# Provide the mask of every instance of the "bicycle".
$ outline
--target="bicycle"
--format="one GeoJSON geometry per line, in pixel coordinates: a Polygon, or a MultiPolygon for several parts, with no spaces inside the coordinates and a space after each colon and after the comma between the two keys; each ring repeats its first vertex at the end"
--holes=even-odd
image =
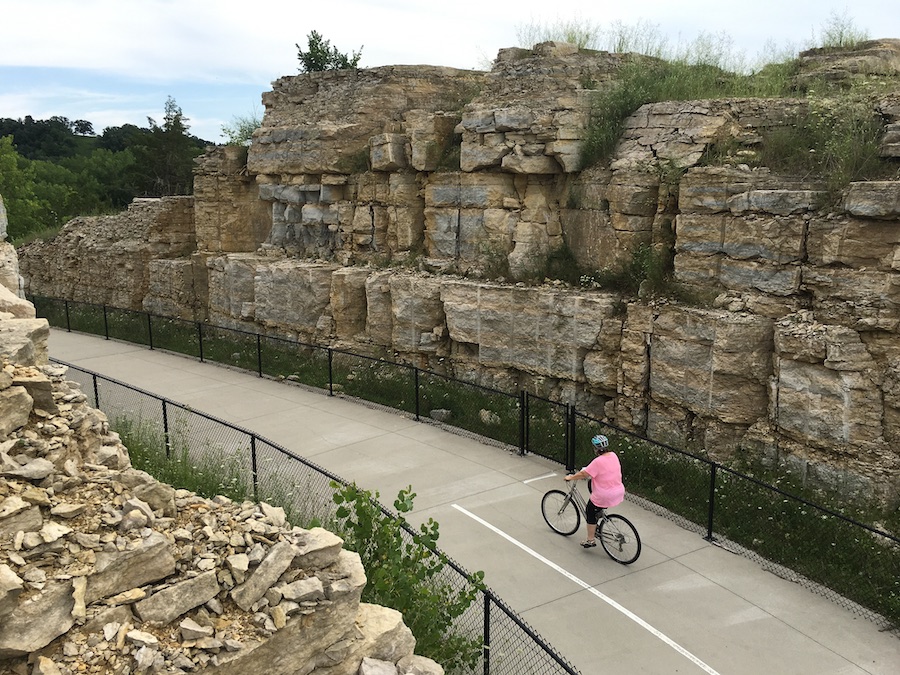
{"type": "MultiPolygon", "coordinates": [[[[608,514],[602,508],[595,535],[604,550],[613,560],[624,565],[630,564],[637,560],[641,552],[641,542],[639,534],[633,524],[626,517],[616,514],[608,514]]],[[[571,481],[569,493],[556,489],[550,490],[544,494],[541,504],[543,517],[552,530],[564,536],[570,536],[580,529],[582,515],[586,515],[586,501],[577,488],[577,481],[571,481]]]]}

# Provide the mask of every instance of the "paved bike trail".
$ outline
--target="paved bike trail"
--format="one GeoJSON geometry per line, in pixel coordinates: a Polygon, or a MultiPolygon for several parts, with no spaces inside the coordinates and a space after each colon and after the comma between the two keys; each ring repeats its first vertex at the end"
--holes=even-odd
{"type": "Polygon", "coordinates": [[[578,546],[582,533],[566,538],[552,533],[540,515],[540,499],[549,488],[565,489],[560,466],[534,456],[523,456],[396,414],[252,374],[144,347],[53,329],[49,341],[50,356],[136,386],[249,429],[368,489],[380,491],[383,503],[390,504],[400,489],[411,485],[416,495],[413,523],[433,518],[440,523],[439,545],[466,569],[484,571],[486,584],[585,675],[605,673],[686,673],[826,675],[892,674],[900,672],[900,637],[795,584],[762,570],[759,566],[627,501],[615,510],[633,520],[643,539],[642,557],[629,567],[611,561],[599,547],[585,551],[578,546]]]}

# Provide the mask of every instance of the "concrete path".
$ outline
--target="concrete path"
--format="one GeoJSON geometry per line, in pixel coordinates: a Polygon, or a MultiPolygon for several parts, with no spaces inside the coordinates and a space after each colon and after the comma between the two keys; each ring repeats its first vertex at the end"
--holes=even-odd
{"type": "Polygon", "coordinates": [[[811,592],[762,570],[757,565],[628,502],[615,509],[635,522],[643,541],[642,556],[627,568],[610,560],[600,548],[585,551],[578,546],[582,533],[567,539],[551,532],[540,515],[540,498],[546,490],[564,485],[560,466],[533,456],[524,457],[400,416],[335,397],[172,354],[54,329],[50,338],[50,356],[164,396],[253,431],[366,488],[380,492],[383,504],[391,504],[400,489],[411,484],[417,495],[411,521],[433,518],[440,523],[440,546],[469,571],[484,570],[486,583],[585,675],[604,673],[677,673],[853,675],[867,673],[894,675],[900,671],[900,638],[811,592]]]}

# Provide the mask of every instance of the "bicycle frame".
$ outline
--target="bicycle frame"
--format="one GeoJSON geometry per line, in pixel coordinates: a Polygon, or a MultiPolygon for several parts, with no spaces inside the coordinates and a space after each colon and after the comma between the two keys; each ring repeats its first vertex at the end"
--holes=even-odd
{"type": "MultiPolygon", "coordinates": [[[[587,499],[579,492],[577,485],[577,481],[572,480],[569,495],[570,499],[578,506],[583,517],[587,520],[587,499]]],[[[599,530],[599,525],[608,518],[605,506],[604,508],[600,508],[597,525],[599,530]]]]}

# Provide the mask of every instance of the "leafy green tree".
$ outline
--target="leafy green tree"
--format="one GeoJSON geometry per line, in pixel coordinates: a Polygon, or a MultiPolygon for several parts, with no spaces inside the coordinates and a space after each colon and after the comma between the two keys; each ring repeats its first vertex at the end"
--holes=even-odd
{"type": "Polygon", "coordinates": [[[377,500],[379,495],[362,489],[354,484],[343,486],[332,482],[339,532],[347,548],[358,552],[369,579],[362,595],[364,601],[383,605],[400,611],[417,641],[417,653],[427,656],[442,664],[450,672],[471,672],[480,655],[482,639],[456,631],[455,622],[475,601],[483,587],[483,572],[476,572],[469,578],[469,584],[460,588],[443,574],[449,560],[437,548],[439,533],[438,523],[429,518],[413,535],[404,515],[412,511],[415,495],[409,487],[400,491],[394,505],[398,515],[394,516],[383,511],[377,500]]]}
{"type": "Polygon", "coordinates": [[[65,160],[61,163],[78,177],[78,189],[88,192],[94,196],[94,204],[88,213],[104,213],[121,210],[127,206],[136,194],[136,189],[132,179],[135,157],[130,149],[115,152],[102,148],[97,148],[88,156],[79,156],[65,160]]]}
{"type": "Polygon", "coordinates": [[[149,130],[140,128],[132,124],[126,124],[116,127],[106,127],[96,141],[100,147],[114,152],[123,151],[136,145],[140,144],[145,136],[149,135],[149,130]]]}
{"type": "Polygon", "coordinates": [[[193,186],[193,159],[203,152],[206,142],[188,134],[188,120],[171,95],[166,101],[163,122],[161,126],[152,118],[148,118],[150,129],[149,134],[144,135],[133,148],[136,162],[134,166],[137,189],[144,194],[154,196],[191,194],[193,186]]]}
{"type": "Polygon", "coordinates": [[[60,117],[54,117],[47,120],[36,120],[30,115],[20,120],[7,118],[0,120],[0,136],[11,135],[19,155],[27,159],[39,159],[54,160],[64,157],[71,156],[77,152],[77,146],[68,119],[60,117]]]}
{"type": "Polygon", "coordinates": [[[222,133],[226,137],[226,145],[235,145],[246,146],[250,145],[253,132],[261,126],[262,121],[259,115],[255,111],[251,114],[233,117],[231,122],[222,126],[222,133]]]}
{"type": "Polygon", "coordinates": [[[0,137],[0,193],[3,197],[8,217],[8,239],[15,240],[30,232],[44,229],[45,225],[41,219],[42,206],[34,190],[34,173],[30,166],[17,152],[11,136],[0,137]]]}
{"type": "Polygon", "coordinates": [[[93,136],[94,134],[93,124],[89,121],[85,120],[75,120],[72,125],[72,129],[76,134],[84,136],[93,136]]]}
{"type": "Polygon", "coordinates": [[[296,43],[301,72],[317,72],[331,70],[352,69],[357,67],[361,57],[362,47],[350,55],[342,53],[318,32],[313,30],[307,36],[308,44],[306,52],[296,43]]]}

